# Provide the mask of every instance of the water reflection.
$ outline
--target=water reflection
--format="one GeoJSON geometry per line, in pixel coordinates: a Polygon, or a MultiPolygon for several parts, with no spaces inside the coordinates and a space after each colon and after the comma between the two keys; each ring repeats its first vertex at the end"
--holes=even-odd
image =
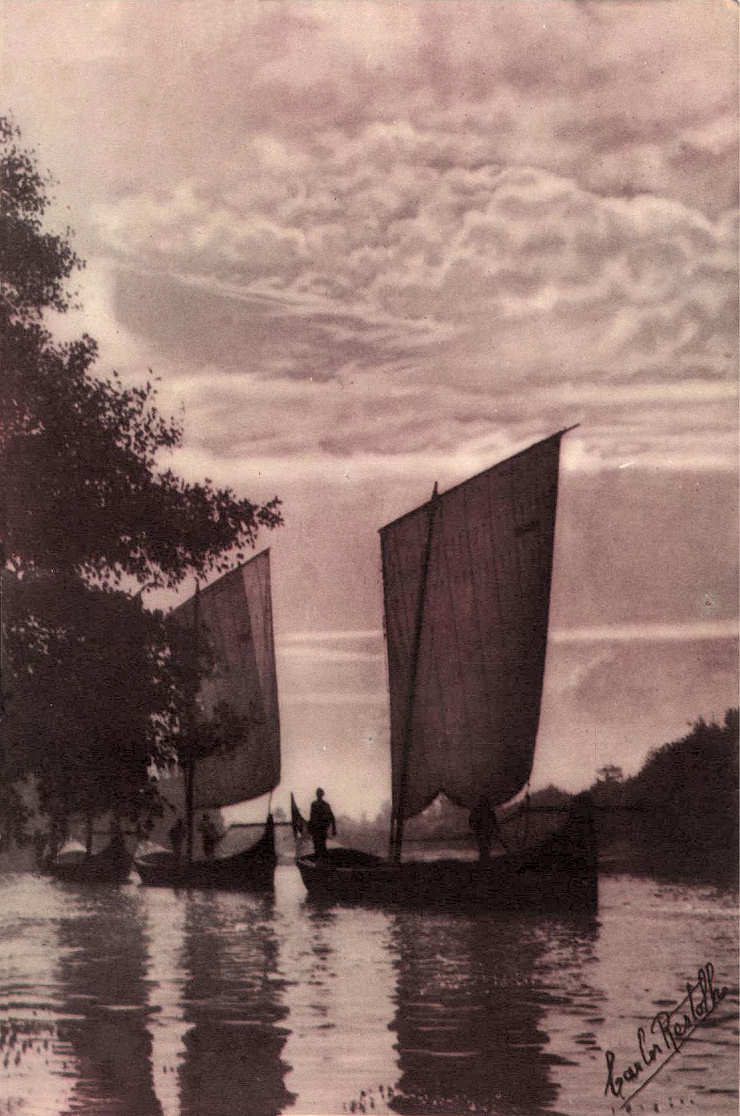
{"type": "MultiPolygon", "coordinates": [[[[488,915],[477,918],[400,913],[394,918],[393,947],[398,957],[397,1010],[392,1026],[397,1035],[401,1074],[392,1108],[405,1113],[459,1112],[474,1105],[487,1112],[510,1116],[540,1112],[552,1106],[559,1092],[549,1073],[560,1057],[548,1050],[547,1013],[553,998],[544,985],[543,964],[554,934],[550,924],[516,917],[488,915]]],[[[570,930],[572,948],[596,931],[589,923],[570,930]]]]}
{"type": "Polygon", "coordinates": [[[491,1116],[529,1116],[552,1111],[580,1116],[611,1109],[604,1092],[605,1048],[613,1049],[620,1067],[636,1054],[636,1035],[659,1007],[676,1003],[699,964],[714,963],[718,983],[731,989],[711,1018],[636,1099],[648,1110],[688,1109],[712,1116],[737,1111],[737,896],[625,877],[603,880],[598,929],[561,920],[488,915],[478,917],[317,906],[307,900],[296,871],[287,866],[277,871],[274,898],[124,887],[81,888],[37,877],[0,877],[0,1113],[95,1116],[267,1116],[349,1112],[418,1114],[487,1112],[491,1116]]]}
{"type": "Polygon", "coordinates": [[[55,979],[62,994],[55,1035],[56,1070],[75,1079],[68,1106],[75,1112],[158,1116],[242,1116],[246,1113],[275,1116],[294,1100],[283,1084],[288,1067],[281,1057],[287,1031],[279,1025],[287,1012],[282,1002],[284,982],[279,973],[279,946],[274,927],[275,915],[272,900],[232,894],[144,891],[135,887],[83,889],[61,884],[68,889],[66,912],[57,929],[59,960],[55,979]]]}
{"type": "Polygon", "coordinates": [[[184,1037],[190,1025],[185,1018],[184,989],[187,975],[182,964],[185,929],[185,902],[180,900],[167,889],[152,889],[146,893],[145,906],[149,947],[149,1001],[153,1009],[148,1018],[152,1044],[152,1071],[154,1088],[164,1116],[180,1116],[181,1108],[180,1081],[180,1067],[186,1055],[184,1037]]]}
{"type": "MultiPolygon", "coordinates": [[[[162,1116],[153,1084],[151,1065],[152,1040],[146,1023],[147,1005],[146,987],[148,956],[135,890],[102,886],[74,890],[72,912],[58,924],[60,952],[58,979],[63,991],[63,1009],[68,1016],[56,1025],[61,1057],[65,1051],[77,1062],[77,1078],[72,1097],[72,1107],[79,1111],[162,1116]]],[[[71,888],[75,885],[56,885],[71,888]]]]}
{"type": "Polygon", "coordinates": [[[184,987],[184,1020],[191,1025],[184,1035],[184,1058],[179,1071],[182,1113],[201,1116],[242,1116],[246,1113],[275,1116],[293,1099],[284,1086],[284,1075],[288,1067],[281,1057],[287,1031],[278,1025],[288,1013],[282,1002],[284,982],[278,971],[279,949],[273,926],[273,901],[267,897],[193,892],[186,904],[182,964],[187,975],[184,987]]]}
{"type": "Polygon", "coordinates": [[[48,886],[41,886],[32,875],[19,875],[0,878],[0,1087],[1,1112],[21,1112],[30,1105],[36,1116],[55,1116],[68,1110],[75,1079],[74,1073],[63,1072],[63,1061],[57,1057],[57,1021],[64,1012],[57,978],[59,950],[56,926],[64,911],[63,898],[48,886]]]}
{"type": "Polygon", "coordinates": [[[374,1094],[375,1111],[387,1111],[380,1103],[379,1087],[397,1078],[397,1061],[388,1024],[393,1015],[395,978],[390,940],[391,915],[379,910],[324,908],[308,900],[299,888],[278,896],[284,904],[280,928],[283,964],[291,975],[289,1028],[286,1055],[293,1067],[287,1078],[288,1087],[297,1094],[295,1112],[303,1114],[347,1112],[353,1103],[370,1111],[368,1097],[374,1094]]]}

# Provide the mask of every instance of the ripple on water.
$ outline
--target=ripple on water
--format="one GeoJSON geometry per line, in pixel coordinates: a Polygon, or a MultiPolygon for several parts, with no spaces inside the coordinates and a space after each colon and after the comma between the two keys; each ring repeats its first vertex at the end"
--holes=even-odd
{"type": "Polygon", "coordinates": [[[685,996],[684,985],[708,959],[730,992],[720,1008],[636,1100],[664,1112],[681,1095],[687,1109],[715,1116],[737,1111],[737,954],[733,904],[705,889],[677,889],[627,877],[603,879],[600,921],[584,928],[562,920],[489,916],[431,916],[403,911],[314,910],[306,903],[294,870],[280,868],[271,904],[245,895],[179,894],[127,886],[89,895],[39,879],[0,881],[0,1060],[5,1098],[38,1115],[108,1116],[113,1112],[144,1116],[268,1116],[349,1111],[412,1113],[488,1112],[497,1116],[537,1116],[541,1113],[589,1116],[604,1109],[604,1050],[613,1049],[624,1066],[636,1055],[636,1031],[660,1008],[669,1010],[685,996]]]}

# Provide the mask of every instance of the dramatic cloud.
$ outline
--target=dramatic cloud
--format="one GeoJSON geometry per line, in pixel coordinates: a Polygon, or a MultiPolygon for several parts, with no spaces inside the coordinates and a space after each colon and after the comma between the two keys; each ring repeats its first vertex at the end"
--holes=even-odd
{"type": "Polygon", "coordinates": [[[597,434],[599,460],[625,454],[675,467],[677,422],[693,429],[694,446],[684,441],[683,453],[696,464],[704,454],[732,469],[735,451],[730,403],[734,395],[737,307],[733,279],[737,250],[736,223],[655,196],[604,197],[563,178],[532,167],[427,167],[418,160],[420,135],[408,126],[375,126],[358,138],[364,159],[328,144],[319,163],[308,168],[298,197],[286,195],[284,179],[275,173],[272,190],[219,207],[191,184],[164,198],[136,197],[98,209],[99,232],[122,261],[116,291],[116,313],[123,325],[164,360],[190,369],[168,375],[170,390],[184,398],[214,457],[243,454],[243,439],[271,458],[304,453],[308,442],[325,455],[389,454],[427,448],[431,438],[442,451],[472,441],[502,422],[531,428],[534,410],[543,426],[580,418],[597,434]],[[238,410],[250,416],[237,440],[224,415],[238,410]],[[395,141],[390,171],[378,136],[395,141]]]}
{"type": "Polygon", "coordinates": [[[578,418],[585,426],[580,468],[623,462],[625,448],[645,465],[674,468],[683,451],[695,467],[734,467],[731,411],[737,334],[735,185],[737,132],[734,18],[730,5],[563,3],[407,5],[227,5],[202,2],[167,6],[100,3],[93,19],[75,3],[25,5],[3,13],[9,81],[26,105],[29,76],[39,82],[27,112],[52,151],[77,223],[113,302],[100,311],[123,326],[128,348],[105,327],[103,354],[134,371],[146,352],[166,381],[168,398],[186,401],[189,432],[197,431],[202,454],[213,459],[243,457],[246,448],[289,466],[309,448],[323,457],[457,449],[504,427],[512,444],[578,418]],[[694,430],[694,446],[673,441],[681,413],[694,430]],[[643,408],[631,407],[626,392],[643,391],[643,408]],[[674,386],[691,382],[691,397],[677,398],[674,386]],[[235,438],[235,411],[249,416],[235,438]]]}
{"type": "Polygon", "coordinates": [[[443,489],[558,428],[581,424],[564,442],[552,614],[554,635],[543,715],[544,770],[565,780],[576,755],[589,775],[595,748],[632,760],[692,716],[736,699],[733,668],[705,656],[737,618],[737,6],[723,0],[642,4],[609,0],[285,4],[182,0],[176,4],[26,0],[0,9],[6,101],[59,180],[52,218],[77,229],[76,245],[90,264],[79,280],[83,309],[55,326],[67,337],[86,329],[100,340],[102,362],[131,378],[158,374],[163,406],[183,415],[186,444],[168,461],[189,477],[208,475],[256,499],[282,495],[287,525],[272,541],[285,752],[318,762],[342,741],[354,750],[376,798],[387,776],[382,646],[373,638],[383,615],[376,528],[427,498],[436,479],[443,489]]]}

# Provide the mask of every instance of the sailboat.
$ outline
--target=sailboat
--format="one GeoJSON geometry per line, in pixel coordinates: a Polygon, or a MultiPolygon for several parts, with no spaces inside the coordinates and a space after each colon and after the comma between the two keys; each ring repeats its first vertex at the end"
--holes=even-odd
{"type": "Polygon", "coordinates": [[[539,844],[476,860],[402,860],[404,823],[429,806],[442,791],[456,805],[473,810],[484,798],[490,811],[514,800],[529,783],[538,728],[546,653],[561,438],[569,431],[562,430],[439,495],[435,486],[431,500],[380,529],[390,701],[392,804],[389,858],[383,859],[354,849],[330,848],[326,856],[302,855],[296,861],[308,893],[326,898],[365,902],[400,902],[423,906],[563,907],[592,910],[597,900],[596,845],[589,796],[575,798],[561,828],[539,844]]]}
{"type": "Polygon", "coordinates": [[[272,613],[269,548],[227,573],[172,611],[177,621],[196,633],[209,645],[212,668],[201,681],[192,720],[197,743],[198,723],[224,706],[239,719],[240,733],[220,746],[196,755],[185,764],[179,784],[181,798],[184,792],[186,846],[182,857],[162,847],[139,851],[133,864],[144,885],[262,889],[272,887],[276,861],[274,823],[269,808],[264,830],[253,846],[225,855],[193,857],[195,813],[253,800],[271,792],[280,780],[280,731],[272,613]]]}

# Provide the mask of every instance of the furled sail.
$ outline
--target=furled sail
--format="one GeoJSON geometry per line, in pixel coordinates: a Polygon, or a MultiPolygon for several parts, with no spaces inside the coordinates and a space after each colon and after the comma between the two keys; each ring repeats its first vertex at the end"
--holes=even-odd
{"type": "Polygon", "coordinates": [[[546,648],[561,432],[472,478],[381,529],[386,632],[390,687],[391,741],[394,817],[408,818],[423,810],[441,790],[457,803],[471,808],[483,794],[495,805],[509,800],[525,785],[531,770],[539,717],[546,648]]]}
{"type": "Polygon", "coordinates": [[[218,705],[225,704],[242,722],[243,732],[237,741],[197,760],[195,765],[193,801],[195,809],[220,807],[251,799],[272,790],[280,780],[280,733],[271,600],[269,549],[228,573],[177,608],[173,613],[183,624],[193,628],[197,623],[210,648],[213,664],[210,674],[200,682],[198,705],[204,716],[210,716],[218,705]]]}

